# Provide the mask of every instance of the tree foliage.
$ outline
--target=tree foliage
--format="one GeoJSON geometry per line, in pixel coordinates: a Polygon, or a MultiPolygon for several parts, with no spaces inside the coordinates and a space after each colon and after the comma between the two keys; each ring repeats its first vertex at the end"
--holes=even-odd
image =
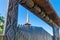
{"type": "Polygon", "coordinates": [[[4,17],[2,16],[0,16],[0,28],[3,29],[4,25],[4,17]]]}

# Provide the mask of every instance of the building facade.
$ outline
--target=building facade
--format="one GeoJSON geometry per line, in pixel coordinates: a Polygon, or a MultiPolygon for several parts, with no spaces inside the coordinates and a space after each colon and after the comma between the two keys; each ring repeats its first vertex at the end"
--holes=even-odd
{"type": "Polygon", "coordinates": [[[41,27],[37,27],[28,25],[22,25],[18,27],[17,28],[17,33],[16,31],[17,35],[16,36],[18,40],[52,40],[52,35],[51,35],[42,28],[41,27]]]}

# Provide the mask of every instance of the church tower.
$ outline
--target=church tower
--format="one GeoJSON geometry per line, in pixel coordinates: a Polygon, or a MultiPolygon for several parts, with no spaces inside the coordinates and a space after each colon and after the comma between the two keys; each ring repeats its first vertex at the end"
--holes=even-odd
{"type": "Polygon", "coordinates": [[[27,12],[26,21],[25,25],[31,25],[29,21],[29,16],[27,12]]]}

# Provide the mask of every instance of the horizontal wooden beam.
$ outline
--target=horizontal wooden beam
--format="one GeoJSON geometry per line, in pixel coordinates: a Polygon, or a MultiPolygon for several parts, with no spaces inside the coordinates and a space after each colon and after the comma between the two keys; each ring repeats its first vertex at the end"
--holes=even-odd
{"type": "MultiPolygon", "coordinates": [[[[52,20],[54,23],[55,24],[59,26],[60,26],[60,20],[56,13],[49,2],[50,1],[44,0],[20,0],[20,2],[19,3],[26,8],[32,12],[37,16],[43,20],[50,25],[54,26],[53,25],[53,23],[50,23],[43,18],[41,17],[45,16],[41,14],[44,14],[49,17],[46,17],[52,20]]],[[[49,19],[47,19],[47,20],[48,20],[49,19]]]]}

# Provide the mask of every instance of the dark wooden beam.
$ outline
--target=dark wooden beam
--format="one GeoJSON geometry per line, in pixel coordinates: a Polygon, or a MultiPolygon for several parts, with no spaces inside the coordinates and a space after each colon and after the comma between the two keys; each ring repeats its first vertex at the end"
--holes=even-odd
{"type": "Polygon", "coordinates": [[[60,20],[57,14],[48,0],[31,0],[38,5],[40,6],[38,7],[42,7],[42,8],[49,17],[50,18],[58,25],[60,25],[60,20]]]}
{"type": "MultiPolygon", "coordinates": [[[[19,2],[19,3],[32,12],[37,16],[46,22],[46,20],[42,18],[41,13],[41,12],[45,12],[43,13],[48,16],[53,22],[59,26],[60,26],[60,20],[53,8],[48,0],[28,0],[30,1],[26,0],[23,0],[19,2]],[[36,7],[37,5],[37,9],[36,7]],[[40,10],[41,10],[41,11],[40,12],[40,10]]],[[[51,24],[49,22],[46,23],[51,24]]],[[[53,24],[53,23],[52,22],[52,24],[53,24]]]]}

